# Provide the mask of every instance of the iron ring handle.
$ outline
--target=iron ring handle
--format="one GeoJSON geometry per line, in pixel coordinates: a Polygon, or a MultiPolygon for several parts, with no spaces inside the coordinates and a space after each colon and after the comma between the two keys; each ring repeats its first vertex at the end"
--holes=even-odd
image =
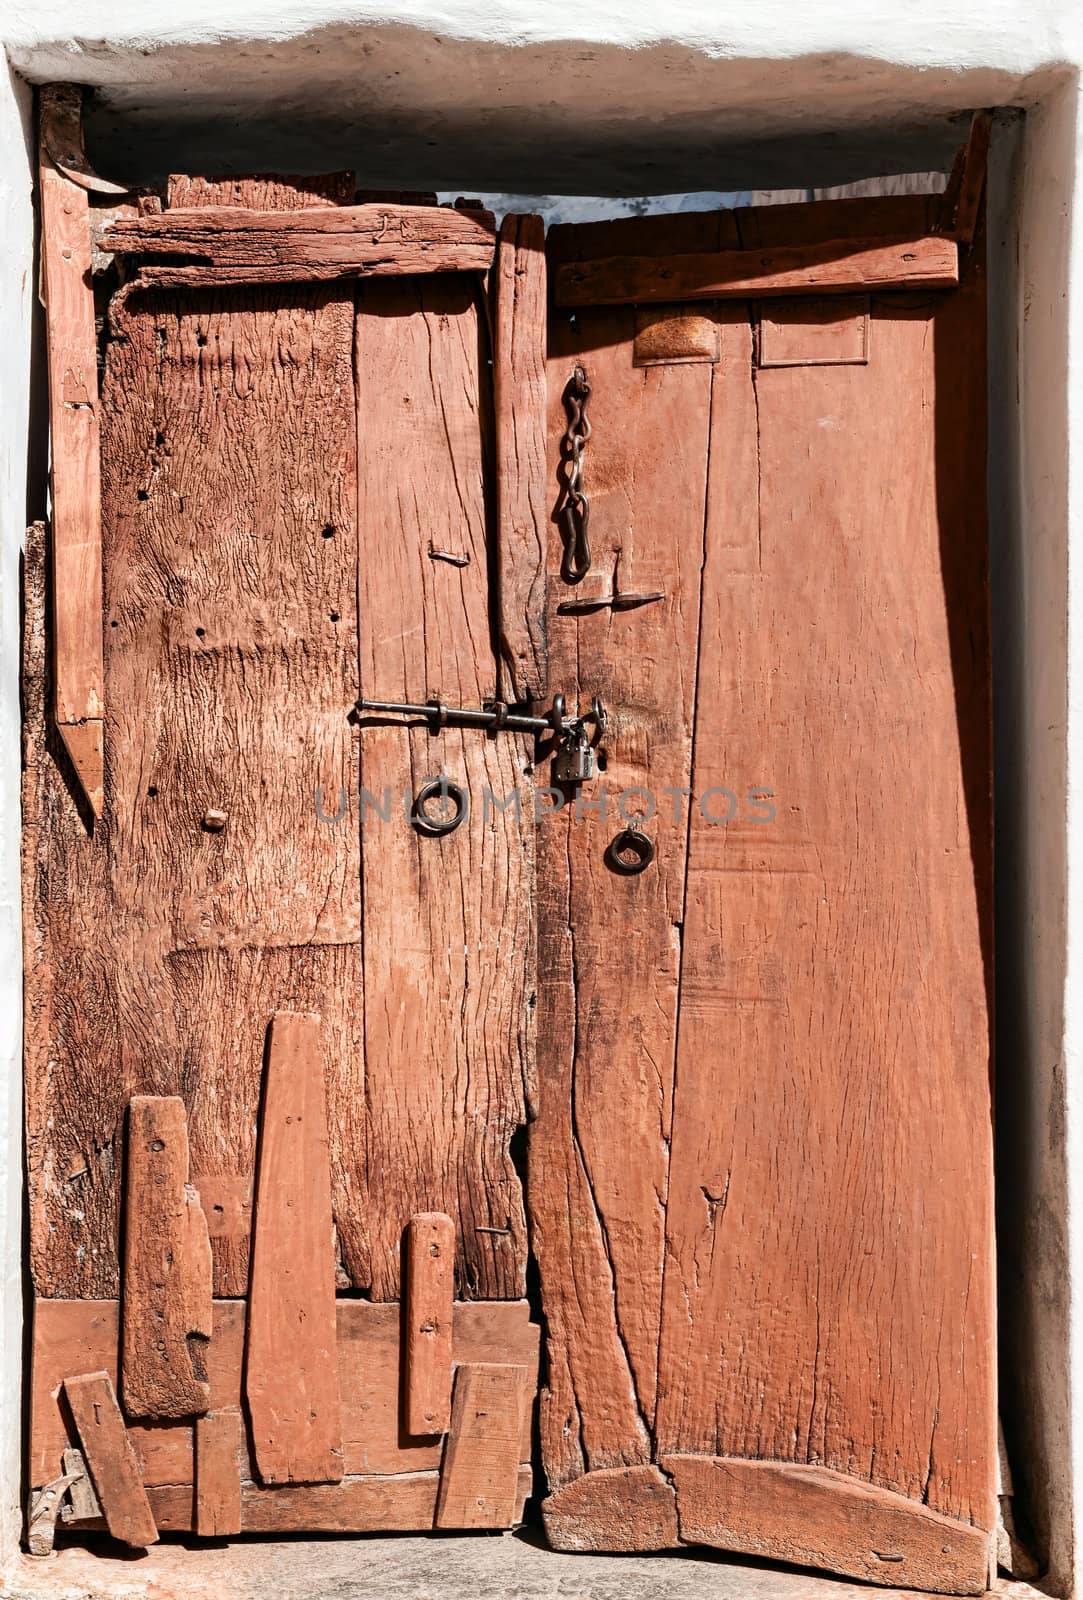
{"type": "Polygon", "coordinates": [[[449,834],[459,827],[468,814],[469,804],[467,790],[461,785],[446,778],[434,778],[425,782],[418,791],[413,802],[411,817],[413,827],[419,834],[429,837],[441,837],[449,834]],[[438,819],[429,816],[425,809],[428,803],[438,795],[444,800],[451,798],[455,804],[455,810],[450,817],[438,819]]]}
{"type": "Polygon", "coordinates": [[[639,875],[653,862],[655,855],[654,841],[634,826],[629,826],[617,834],[611,841],[605,853],[605,859],[611,869],[622,875],[629,876],[639,875]]]}

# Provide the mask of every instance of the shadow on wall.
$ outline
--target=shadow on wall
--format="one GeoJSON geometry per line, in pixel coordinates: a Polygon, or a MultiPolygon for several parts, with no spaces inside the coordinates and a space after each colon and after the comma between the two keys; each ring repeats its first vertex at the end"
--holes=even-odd
{"type": "Polygon", "coordinates": [[[1071,1397],[1069,1361],[1069,1270],[1064,1062],[1066,927],[1068,447],[1069,425],[1067,343],[1069,247],[1076,130],[1074,77],[1027,117],[1026,126],[1000,127],[990,167],[989,253],[990,517],[994,685],[997,986],[997,1150],[1001,1405],[1018,1506],[1029,1519],[1033,1542],[1058,1594],[1073,1588],[1071,1397]]]}

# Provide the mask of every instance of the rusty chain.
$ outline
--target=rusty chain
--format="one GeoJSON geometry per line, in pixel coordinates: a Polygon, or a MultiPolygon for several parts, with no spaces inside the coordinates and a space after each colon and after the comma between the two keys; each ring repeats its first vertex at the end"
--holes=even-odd
{"type": "Polygon", "coordinates": [[[577,362],[565,391],[564,400],[569,419],[561,444],[561,453],[565,472],[564,499],[559,514],[564,537],[564,555],[562,563],[562,578],[569,584],[578,584],[590,570],[591,557],[588,539],[589,515],[589,500],[583,488],[584,470],[583,455],[593,429],[585,410],[592,390],[585,368],[577,362]]]}

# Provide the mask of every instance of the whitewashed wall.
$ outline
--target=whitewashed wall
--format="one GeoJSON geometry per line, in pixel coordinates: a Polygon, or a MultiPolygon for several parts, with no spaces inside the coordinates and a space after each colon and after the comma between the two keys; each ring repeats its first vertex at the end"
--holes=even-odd
{"type": "MultiPolygon", "coordinates": [[[[365,185],[555,197],[823,188],[873,175],[939,168],[960,140],[969,108],[996,105],[1026,110],[1025,131],[1003,130],[994,153],[991,210],[994,621],[997,640],[1001,1155],[1005,1405],[1019,1487],[1032,1502],[1058,1585],[1080,1587],[1077,1539],[1083,1496],[1083,686],[1083,359],[1083,244],[1077,68],[1083,59],[1083,7],[1075,0],[759,0],[600,0],[575,8],[560,0],[397,0],[175,0],[167,7],[129,0],[10,1],[0,28],[13,67],[30,81],[69,80],[99,87],[89,131],[96,162],[116,178],[148,179],[171,169],[354,167],[365,185]]],[[[18,546],[26,519],[32,277],[26,94],[0,81],[0,907],[0,1534],[9,1550],[18,1528],[20,1236],[17,661],[18,546]]]]}

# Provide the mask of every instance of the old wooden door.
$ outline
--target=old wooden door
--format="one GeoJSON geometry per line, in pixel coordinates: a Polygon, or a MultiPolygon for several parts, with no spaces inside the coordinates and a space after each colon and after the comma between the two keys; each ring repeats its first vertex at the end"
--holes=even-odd
{"type": "Polygon", "coordinates": [[[959,284],[927,199],[791,206],[550,230],[549,476],[586,376],[591,434],[583,453],[592,569],[574,586],[560,579],[567,549],[551,541],[547,603],[550,678],[607,704],[605,804],[565,811],[539,832],[539,1093],[528,1196],[549,1341],[540,1421],[549,1537],[564,1548],[648,1548],[697,1541],[923,1589],[984,1589],[994,1508],[995,1389],[990,1056],[990,771],[984,479],[984,303],[981,249],[966,249],[959,284]],[[631,825],[652,843],[654,860],[630,877],[606,853],[631,825]]]}
{"type": "Polygon", "coordinates": [[[163,1531],[504,1528],[522,1517],[536,1437],[546,1531],[564,1549],[644,1549],[702,1542],[897,1584],[967,1594],[984,1588],[993,1503],[992,1225],[988,1035],[989,818],[981,251],[970,240],[975,181],[963,171],[950,201],[862,202],[545,230],[537,218],[505,218],[391,195],[354,203],[353,179],[172,179],[164,197],[95,197],[64,94],[48,98],[42,172],[53,433],[52,614],[45,619],[42,529],[31,530],[27,561],[27,1129],[33,1278],[32,1537],[47,1545],[55,1516],[144,1545],[163,1531]],[[417,795],[434,778],[470,802],[461,824],[445,833],[418,815],[417,795]],[[99,398],[90,263],[91,234],[123,267],[98,287],[107,312],[99,398]],[[590,526],[567,501],[576,393],[592,429],[582,454],[590,526]],[[410,716],[356,702],[436,707],[410,716]],[[596,697],[606,720],[575,724],[596,697]]]}

